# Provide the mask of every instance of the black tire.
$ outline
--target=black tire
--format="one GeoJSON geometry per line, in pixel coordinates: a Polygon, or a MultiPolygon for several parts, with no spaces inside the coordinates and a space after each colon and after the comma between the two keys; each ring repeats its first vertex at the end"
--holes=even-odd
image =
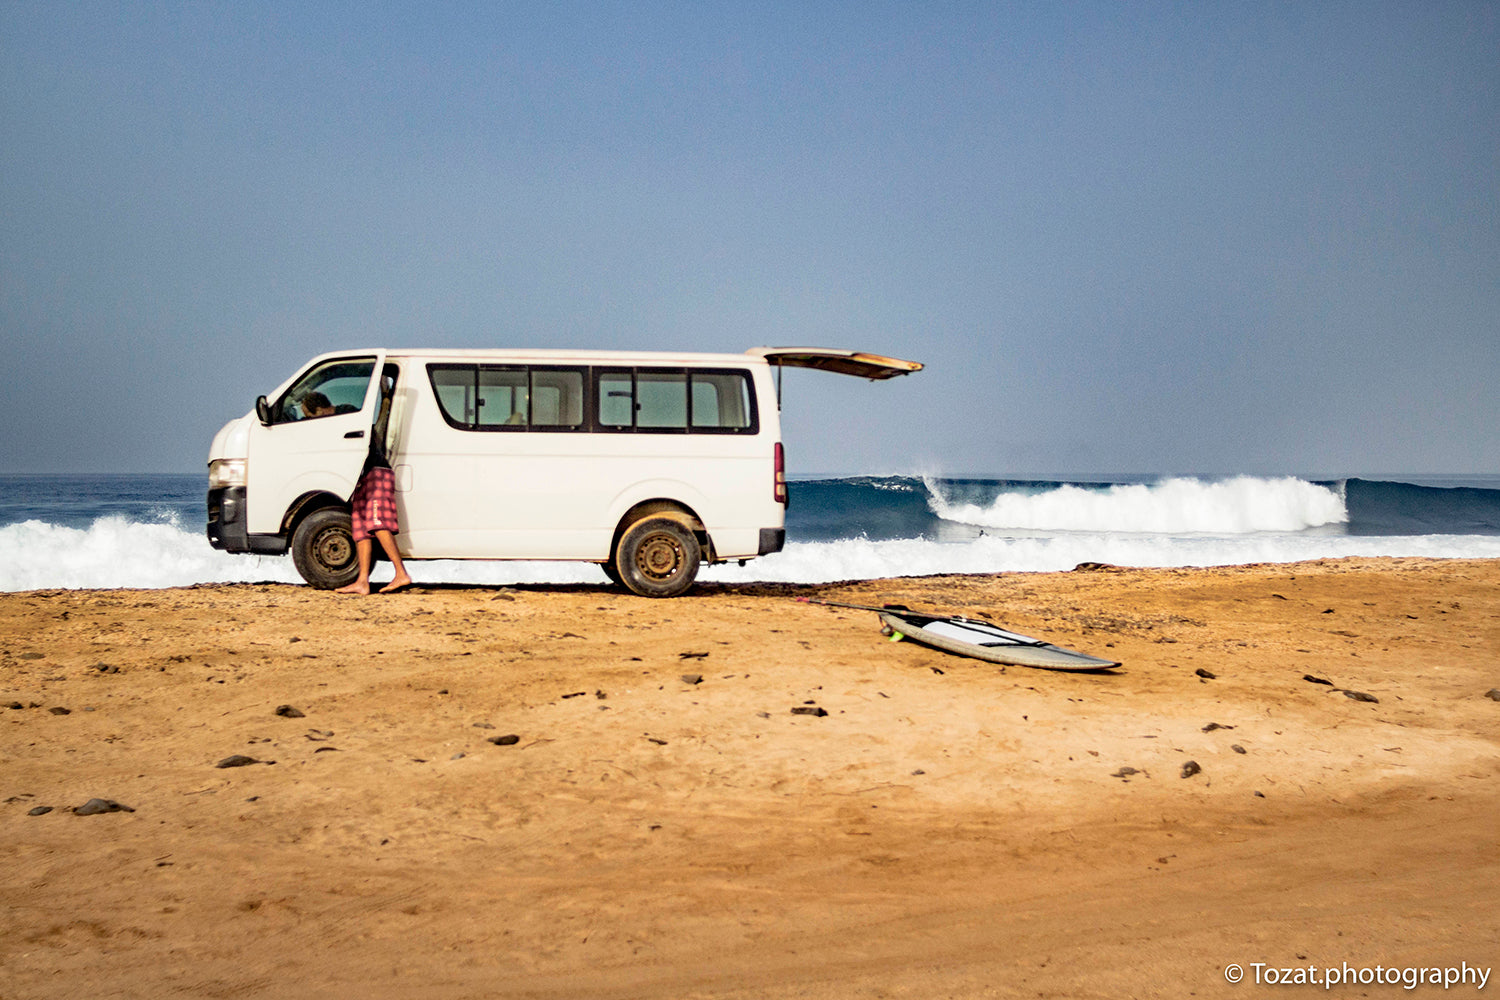
{"type": "Polygon", "coordinates": [[[352,535],[350,514],[338,508],[326,507],[313,512],[300,522],[292,535],[291,554],[298,573],[313,587],[327,590],[336,589],[353,582],[358,576],[358,563],[352,535]]]}
{"type": "Polygon", "coordinates": [[[623,585],[636,594],[649,597],[675,597],[687,591],[695,581],[702,557],[701,547],[694,533],[679,521],[665,517],[648,517],[630,526],[621,537],[615,552],[614,562],[623,585]]]}
{"type": "Polygon", "coordinates": [[[609,559],[599,566],[613,585],[622,586],[623,584],[619,571],[613,559],[609,559]]]}

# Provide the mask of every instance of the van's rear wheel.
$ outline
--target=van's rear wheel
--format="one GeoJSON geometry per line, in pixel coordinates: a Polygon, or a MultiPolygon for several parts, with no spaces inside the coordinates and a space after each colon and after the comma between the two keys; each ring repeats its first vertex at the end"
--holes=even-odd
{"type": "Polygon", "coordinates": [[[319,589],[336,589],[353,582],[358,577],[358,566],[349,513],[336,508],[321,508],[302,520],[294,531],[291,542],[291,553],[297,570],[307,583],[319,589]]]}
{"type": "Polygon", "coordinates": [[[619,585],[623,584],[619,571],[613,559],[610,559],[601,564],[601,568],[612,584],[619,585]]]}
{"type": "Polygon", "coordinates": [[[631,526],[621,537],[616,550],[614,563],[622,583],[637,595],[652,597],[672,597],[680,595],[690,588],[696,578],[701,560],[701,547],[694,533],[679,521],[665,517],[648,517],[631,526]]]}

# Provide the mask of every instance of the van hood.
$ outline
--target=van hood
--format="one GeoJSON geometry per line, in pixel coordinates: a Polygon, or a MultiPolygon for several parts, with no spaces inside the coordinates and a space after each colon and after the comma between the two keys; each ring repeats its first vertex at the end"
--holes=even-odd
{"type": "Polygon", "coordinates": [[[209,462],[225,459],[246,459],[248,451],[248,439],[250,423],[254,418],[253,413],[248,413],[243,416],[230,421],[223,426],[213,438],[208,459],[209,462]]]}

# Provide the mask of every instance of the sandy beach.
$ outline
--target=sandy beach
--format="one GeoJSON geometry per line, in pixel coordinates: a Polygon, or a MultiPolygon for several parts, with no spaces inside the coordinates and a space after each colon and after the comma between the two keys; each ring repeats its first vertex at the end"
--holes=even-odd
{"type": "MultiPolygon", "coordinates": [[[[1193,570],[1083,569],[1067,573],[923,577],[820,586],[702,585],[684,598],[656,602],[604,587],[419,586],[399,596],[352,598],[281,584],[0,594],[0,998],[95,996],[457,998],[1240,997],[1266,993],[1255,968],[1500,966],[1500,700],[1500,563],[1383,558],[1193,570]],[[1028,634],[1124,662],[1111,674],[1070,674],[980,663],[882,637],[874,614],[797,602],[798,597],[981,614],[1028,634]],[[94,798],[123,808],[74,812],[94,798]]],[[[1351,985],[1320,996],[1396,995],[1401,985],[1351,985]]]]}

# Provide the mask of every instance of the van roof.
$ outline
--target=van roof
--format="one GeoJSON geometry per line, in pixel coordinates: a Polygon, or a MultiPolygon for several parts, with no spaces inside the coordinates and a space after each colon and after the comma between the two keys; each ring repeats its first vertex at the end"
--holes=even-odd
{"type": "MultiPolygon", "coordinates": [[[[387,356],[395,358],[472,359],[497,361],[608,364],[723,365],[768,364],[789,367],[805,367],[875,379],[885,379],[921,370],[921,363],[878,355],[840,349],[813,347],[757,347],[742,353],[510,348],[459,349],[455,348],[429,349],[399,348],[384,349],[387,356]]],[[[330,352],[314,360],[374,352],[377,348],[330,352]]]]}
{"type": "Polygon", "coordinates": [[[699,364],[704,363],[739,363],[761,362],[765,358],[747,353],[691,352],[527,348],[431,349],[393,348],[385,350],[388,357],[475,358],[502,359],[523,361],[558,360],[581,363],[615,362],[628,363],[634,362],[699,364]]]}

